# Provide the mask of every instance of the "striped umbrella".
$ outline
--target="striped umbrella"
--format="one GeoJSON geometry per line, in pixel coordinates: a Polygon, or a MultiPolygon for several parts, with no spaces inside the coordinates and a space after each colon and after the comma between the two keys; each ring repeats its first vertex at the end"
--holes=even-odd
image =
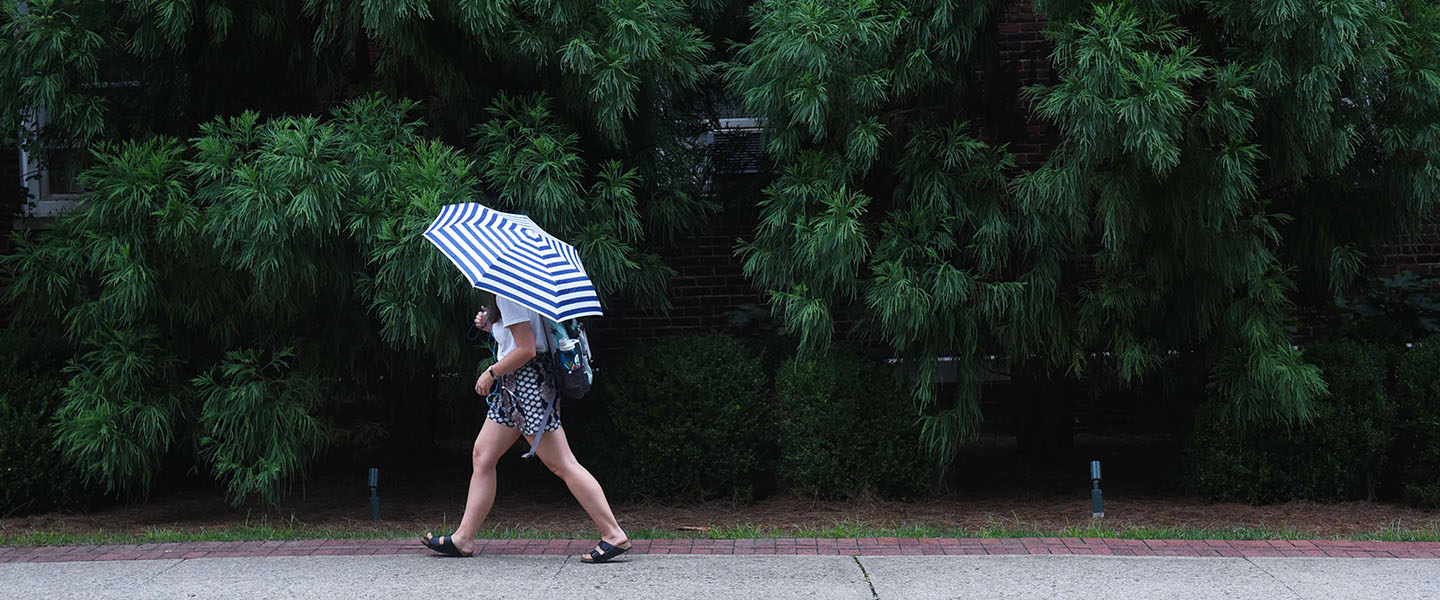
{"type": "Polygon", "coordinates": [[[557,322],[584,316],[598,316],[602,314],[598,297],[574,248],[544,231],[527,216],[496,211],[476,203],[446,205],[423,235],[440,249],[460,270],[473,286],[513,300],[557,322]]]}

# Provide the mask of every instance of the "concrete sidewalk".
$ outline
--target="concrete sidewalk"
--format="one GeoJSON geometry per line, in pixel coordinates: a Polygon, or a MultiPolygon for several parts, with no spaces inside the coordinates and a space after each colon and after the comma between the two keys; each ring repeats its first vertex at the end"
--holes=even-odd
{"type": "Polygon", "coordinates": [[[358,556],[283,556],[71,562],[0,563],[0,598],[204,599],[209,598],[482,598],[491,599],[624,598],[925,599],[1021,598],[1188,599],[1432,599],[1440,597],[1440,559],[1304,558],[1239,557],[1235,558],[998,555],[994,556],[855,556],[629,555],[612,564],[585,565],[572,556],[536,555],[498,555],[459,559],[409,554],[358,556]]]}
{"type": "MultiPolygon", "coordinates": [[[[886,538],[635,539],[630,556],[691,554],[718,555],[943,556],[970,555],[1065,555],[1263,558],[1278,557],[1339,558],[1440,559],[1440,542],[1353,541],[1339,540],[1190,540],[1087,538],[886,538]]],[[[378,539],[316,539],[283,541],[207,542],[21,547],[0,547],[0,563],[217,558],[244,558],[290,556],[432,554],[414,538],[382,538],[378,539]]],[[[594,548],[595,540],[535,539],[478,539],[476,555],[536,555],[575,556],[594,548]]]]}

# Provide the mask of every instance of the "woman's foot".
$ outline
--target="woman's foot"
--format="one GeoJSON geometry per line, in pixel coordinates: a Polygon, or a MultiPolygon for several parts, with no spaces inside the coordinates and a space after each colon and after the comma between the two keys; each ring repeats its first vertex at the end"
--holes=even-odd
{"type": "Polygon", "coordinates": [[[631,544],[622,532],[619,536],[604,536],[594,550],[581,555],[580,560],[587,563],[600,563],[608,561],[630,550],[631,544]]]}
{"type": "Polygon", "coordinates": [[[463,537],[458,537],[451,535],[437,537],[427,532],[421,542],[428,548],[446,556],[461,557],[472,557],[476,543],[472,539],[467,540],[463,537]]]}

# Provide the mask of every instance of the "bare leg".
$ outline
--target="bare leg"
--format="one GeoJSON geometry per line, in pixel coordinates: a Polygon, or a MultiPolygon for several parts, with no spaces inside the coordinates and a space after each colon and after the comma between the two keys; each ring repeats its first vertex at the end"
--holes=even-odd
{"type": "MultiPolygon", "coordinates": [[[[562,425],[554,431],[546,433],[541,439],[537,454],[550,470],[565,481],[568,488],[595,524],[603,540],[612,544],[618,544],[627,540],[626,534],[616,520],[600,485],[590,472],[577,462],[572,453],[562,425]]],[[[528,440],[534,436],[526,436],[528,440]]]]}
{"type": "Polygon", "coordinates": [[[475,544],[474,540],[492,507],[496,489],[496,462],[514,443],[521,436],[519,431],[487,419],[477,437],[472,452],[472,475],[470,479],[467,499],[461,522],[452,535],[452,541],[462,552],[473,552],[475,544]]]}

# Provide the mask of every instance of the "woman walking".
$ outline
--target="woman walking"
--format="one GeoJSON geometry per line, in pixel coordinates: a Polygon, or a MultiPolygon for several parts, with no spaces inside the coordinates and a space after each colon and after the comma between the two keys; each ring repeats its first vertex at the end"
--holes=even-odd
{"type": "Polygon", "coordinates": [[[478,378],[475,389],[481,397],[488,397],[498,384],[498,398],[491,406],[473,447],[471,476],[466,504],[461,522],[452,534],[436,537],[428,532],[422,540],[428,548],[449,556],[472,556],[476,543],[474,539],[492,506],[496,488],[496,462],[522,435],[530,442],[543,431],[535,452],[548,468],[561,478],[595,524],[602,537],[596,548],[580,557],[583,562],[597,563],[608,561],[630,549],[631,545],[615,518],[599,483],[574,457],[561,424],[555,388],[545,375],[547,366],[541,353],[547,350],[547,326],[539,314],[520,304],[496,295],[496,301],[476,316],[475,326],[492,334],[497,343],[497,362],[478,378]]]}

